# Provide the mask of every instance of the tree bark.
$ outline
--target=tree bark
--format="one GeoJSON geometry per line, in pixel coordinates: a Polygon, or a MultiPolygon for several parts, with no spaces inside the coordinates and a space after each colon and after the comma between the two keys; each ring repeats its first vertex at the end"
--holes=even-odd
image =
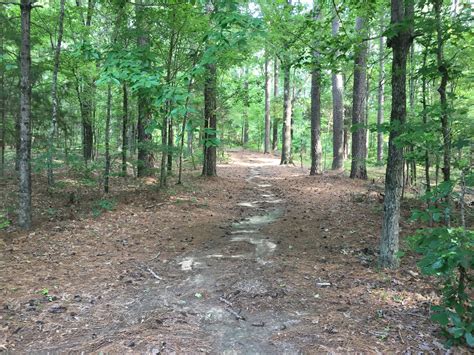
{"type": "Polygon", "coordinates": [[[217,74],[216,65],[212,63],[207,65],[207,75],[204,88],[205,119],[204,126],[204,145],[203,143],[204,157],[202,175],[205,176],[216,176],[217,172],[216,168],[217,160],[216,141],[217,137],[216,132],[217,127],[216,106],[216,84],[217,74]]]}
{"type": "Polygon", "coordinates": [[[379,62],[379,72],[378,85],[377,100],[378,104],[377,109],[377,165],[383,165],[383,159],[384,137],[382,129],[382,126],[384,122],[384,83],[385,79],[384,64],[384,40],[383,36],[384,28],[384,13],[382,12],[380,20],[380,32],[378,60],[379,62]]]}
{"type": "Polygon", "coordinates": [[[110,158],[110,129],[112,97],[110,83],[107,89],[107,104],[106,115],[105,138],[105,158],[104,181],[104,192],[107,193],[109,192],[109,185],[110,167],[111,163],[110,158]]]}
{"type": "Polygon", "coordinates": [[[244,87],[244,100],[243,125],[243,145],[247,145],[249,141],[249,94],[248,71],[249,70],[245,69],[244,76],[245,76],[244,87]]]}
{"type": "MultiPolygon", "coordinates": [[[[367,179],[366,160],[366,153],[367,149],[366,144],[367,129],[365,123],[365,106],[367,85],[366,82],[367,60],[367,43],[364,41],[357,46],[355,57],[354,74],[353,97],[352,120],[353,127],[352,138],[352,157],[350,178],[367,179]]],[[[356,33],[366,33],[366,20],[359,16],[356,20],[356,33]]]]}
{"type": "Polygon", "coordinates": [[[48,142],[47,170],[48,186],[54,186],[53,162],[53,158],[54,142],[57,129],[58,98],[57,95],[57,81],[59,69],[60,61],[60,55],[62,42],[63,32],[64,12],[65,0],[60,0],[60,10],[58,22],[58,33],[57,44],[55,49],[54,58],[54,66],[53,71],[51,95],[52,101],[52,116],[48,142]]]}
{"type": "Polygon", "coordinates": [[[20,71],[21,75],[20,92],[20,128],[19,167],[19,224],[22,229],[29,229],[31,226],[32,215],[31,206],[31,112],[31,82],[30,73],[31,69],[30,40],[31,13],[32,5],[31,0],[21,0],[20,6],[21,12],[21,36],[20,59],[20,71]]]}
{"type": "MultiPolygon", "coordinates": [[[[278,98],[279,84],[278,61],[278,60],[275,56],[274,63],[274,88],[273,96],[275,102],[278,98]]],[[[273,122],[272,143],[272,151],[276,151],[278,147],[278,127],[279,121],[276,115],[274,118],[273,116],[273,122]]]]}
{"type": "MultiPolygon", "coordinates": [[[[332,170],[344,170],[344,120],[343,95],[343,77],[337,70],[333,70],[332,75],[332,90],[333,112],[333,153],[332,170]]],[[[337,16],[335,16],[332,23],[332,35],[336,37],[339,30],[339,20],[337,16]]]]}
{"type": "Polygon", "coordinates": [[[312,70],[311,85],[311,162],[310,175],[322,174],[322,156],[321,133],[321,72],[318,60],[319,56],[317,52],[314,55],[315,61],[314,65],[317,66],[312,70]]]}
{"type": "MultiPolygon", "coordinates": [[[[5,143],[6,137],[6,115],[7,109],[6,104],[7,102],[6,97],[7,99],[5,88],[5,72],[6,71],[2,70],[0,80],[1,119],[0,144],[0,150],[1,148],[0,157],[0,177],[3,177],[5,174],[5,151],[6,141],[5,143]]],[[[3,58],[4,52],[4,38],[5,32],[4,27],[6,26],[1,26],[0,41],[1,41],[0,46],[0,54],[3,58]]]]}
{"type": "MultiPolygon", "coordinates": [[[[425,129],[427,129],[427,99],[427,78],[423,74],[422,79],[422,118],[425,129]]],[[[430,163],[429,150],[427,146],[428,142],[425,142],[426,147],[425,148],[424,160],[425,168],[426,192],[431,192],[430,169],[430,163]]],[[[427,62],[428,51],[428,47],[425,47],[423,54],[423,68],[426,68],[427,62]]]]}
{"type": "Polygon", "coordinates": [[[269,60],[267,56],[265,58],[265,118],[264,141],[264,154],[269,154],[271,147],[270,136],[271,132],[270,131],[271,126],[270,105],[270,92],[271,88],[270,87],[269,60]]]}
{"type": "MultiPolygon", "coordinates": [[[[147,130],[151,121],[151,116],[150,101],[147,93],[142,90],[138,90],[138,112],[137,127],[138,149],[138,154],[137,177],[151,176],[153,173],[153,155],[151,151],[152,139],[152,135],[147,130]]],[[[139,32],[137,42],[139,47],[142,51],[146,51],[149,46],[149,38],[144,27],[144,10],[142,6],[143,2],[142,0],[138,0],[135,10],[136,14],[136,21],[137,31],[139,32]]],[[[145,62],[148,68],[147,58],[141,59],[145,62]]]]}
{"type": "MultiPolygon", "coordinates": [[[[341,75],[337,70],[333,70],[332,75],[332,112],[333,126],[332,137],[333,151],[332,170],[344,170],[344,90],[344,82],[341,75]]],[[[337,36],[339,29],[339,20],[336,15],[332,23],[332,30],[333,36],[337,36]]]]}
{"type": "Polygon", "coordinates": [[[122,122],[122,149],[121,154],[122,162],[122,166],[121,168],[123,177],[127,176],[127,159],[128,141],[127,136],[128,138],[128,94],[127,85],[124,83],[122,86],[123,96],[122,115],[123,113],[122,122]]]}
{"type": "Polygon", "coordinates": [[[291,116],[292,108],[291,104],[290,85],[290,65],[286,64],[283,65],[284,81],[284,91],[283,106],[284,116],[282,132],[282,142],[281,165],[288,164],[292,163],[291,152],[291,116]]]}
{"type": "Polygon", "coordinates": [[[396,268],[399,264],[399,259],[397,255],[399,248],[399,229],[400,207],[400,198],[403,181],[403,147],[397,144],[396,140],[401,135],[406,119],[406,86],[407,56],[413,40],[413,26],[414,0],[391,0],[391,25],[397,32],[388,40],[388,46],[393,49],[392,70],[392,89],[391,128],[389,139],[388,157],[385,181],[384,211],[379,261],[381,267],[396,268]]]}

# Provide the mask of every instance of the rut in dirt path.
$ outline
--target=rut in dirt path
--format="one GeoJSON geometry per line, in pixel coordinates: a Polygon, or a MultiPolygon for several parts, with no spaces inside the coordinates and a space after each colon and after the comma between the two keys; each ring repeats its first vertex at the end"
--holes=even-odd
{"type": "Polygon", "coordinates": [[[220,353],[260,353],[289,352],[293,353],[298,351],[294,345],[272,340],[272,336],[283,330],[288,326],[297,322],[290,314],[277,313],[270,308],[263,309],[252,309],[252,300],[256,298],[278,296],[266,280],[264,271],[273,268],[271,257],[278,247],[276,241],[270,236],[263,233],[262,229],[278,219],[284,213],[284,201],[277,197],[274,186],[266,181],[264,167],[256,166],[250,168],[247,179],[248,187],[245,196],[250,198],[240,200],[237,205],[249,210],[247,217],[232,224],[221,242],[205,251],[196,251],[178,261],[182,271],[190,274],[188,278],[176,288],[189,296],[183,310],[193,310],[201,315],[200,328],[211,337],[212,351],[220,353]],[[203,295],[195,290],[206,290],[207,296],[205,300],[200,299],[203,295]]]}

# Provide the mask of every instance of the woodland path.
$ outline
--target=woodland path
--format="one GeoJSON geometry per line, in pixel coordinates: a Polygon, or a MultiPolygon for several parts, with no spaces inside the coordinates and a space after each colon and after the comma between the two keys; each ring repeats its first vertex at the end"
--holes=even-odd
{"type": "Polygon", "coordinates": [[[260,353],[265,354],[334,351],[438,350],[442,347],[429,320],[429,304],[437,297],[426,282],[419,282],[412,257],[407,257],[401,270],[388,273],[377,270],[375,260],[381,216],[381,204],[370,183],[353,181],[336,173],[310,178],[304,168],[279,166],[276,158],[248,152],[232,152],[230,164],[219,165],[219,178],[208,180],[193,178],[192,188],[184,187],[165,197],[151,194],[149,190],[122,199],[116,210],[94,219],[82,219],[39,228],[31,234],[2,239],[2,282],[3,304],[0,322],[0,344],[4,349],[23,351],[53,351],[181,353],[260,353]],[[48,295],[40,295],[37,291],[48,287],[48,295]]]}

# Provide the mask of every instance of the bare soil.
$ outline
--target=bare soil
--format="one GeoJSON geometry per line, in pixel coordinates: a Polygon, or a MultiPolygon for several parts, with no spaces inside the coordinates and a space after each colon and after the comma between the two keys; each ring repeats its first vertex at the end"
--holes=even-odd
{"type": "MultiPolygon", "coordinates": [[[[381,187],[373,182],[354,181],[341,174],[330,173],[310,178],[307,170],[290,166],[279,166],[276,157],[247,152],[231,152],[230,163],[218,166],[219,178],[203,179],[194,172],[187,173],[184,185],[160,192],[152,179],[143,180],[114,178],[112,197],[117,203],[112,211],[100,211],[93,217],[91,210],[99,196],[94,189],[81,195],[71,188],[48,193],[41,186],[41,177],[36,178],[35,206],[36,226],[28,234],[12,228],[0,236],[0,351],[41,352],[240,353],[277,353],[446,351],[436,326],[429,320],[431,303],[438,301],[437,289],[431,280],[419,275],[415,265],[416,257],[409,254],[398,271],[379,271],[376,263],[382,214],[381,187]]],[[[416,226],[403,223],[403,235],[409,234],[416,226]]],[[[468,351],[459,347],[453,351],[468,351]]]]}

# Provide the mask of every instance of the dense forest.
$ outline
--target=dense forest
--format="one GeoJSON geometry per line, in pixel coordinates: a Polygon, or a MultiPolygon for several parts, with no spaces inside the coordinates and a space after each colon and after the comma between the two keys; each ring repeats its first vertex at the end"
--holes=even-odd
{"type": "MultiPolygon", "coordinates": [[[[344,345],[327,344],[318,349],[319,340],[277,342],[276,348],[263,346],[274,334],[267,325],[290,309],[285,306],[285,291],[268,291],[282,309],[264,321],[247,322],[243,313],[255,314],[234,295],[224,293],[216,299],[236,323],[248,323],[231,336],[231,325],[218,344],[212,341],[194,349],[193,341],[176,331],[157,348],[148,348],[146,331],[136,330],[135,339],[123,346],[146,352],[223,352],[235,349],[238,353],[369,350],[445,351],[449,346],[474,347],[474,14],[472,0],[0,0],[0,231],[3,275],[15,275],[14,263],[18,253],[27,264],[38,256],[34,248],[66,248],[66,244],[79,241],[81,250],[92,250],[102,247],[77,235],[92,228],[97,235],[109,235],[111,224],[123,222],[114,234],[120,234],[123,248],[133,244],[134,233],[140,232],[151,237],[137,259],[159,254],[138,268],[160,286],[175,290],[183,288],[172,276],[161,277],[171,270],[149,266],[152,261],[173,259],[182,270],[195,272],[204,263],[195,260],[221,256],[214,228],[224,229],[234,242],[256,245],[253,258],[266,281],[281,278],[263,260],[284,247],[299,249],[288,241],[289,235],[299,234],[298,244],[315,237],[322,242],[335,224],[341,229],[338,234],[353,235],[353,241],[332,241],[330,247],[311,239],[305,245],[315,254],[303,258],[323,259],[332,249],[340,250],[334,264],[350,269],[346,243],[355,243],[351,248],[372,256],[361,272],[386,272],[389,280],[405,274],[420,294],[436,293],[421,317],[438,325],[434,342],[439,348],[429,348],[426,342],[401,335],[407,327],[372,331],[344,345]],[[149,245],[153,239],[169,246],[180,239],[188,253],[168,255],[164,248],[149,245]],[[214,245],[216,253],[203,257],[205,248],[192,243],[193,237],[214,245]],[[289,219],[309,213],[315,220],[298,223],[289,219]],[[365,232],[359,238],[354,225],[363,221],[365,232]],[[276,237],[281,222],[282,243],[269,237],[276,237]],[[159,234],[172,229],[174,237],[159,234]],[[323,214],[335,210],[338,218],[323,214]],[[392,343],[383,343],[392,331],[392,343]],[[81,222],[81,229],[66,232],[81,222]]],[[[42,309],[35,302],[52,304],[51,315],[66,313],[67,293],[90,277],[79,278],[60,298],[47,277],[27,281],[35,271],[21,268],[16,277],[23,281],[3,280],[6,303],[0,324],[8,335],[0,336],[0,350],[124,351],[115,345],[110,330],[80,344],[31,332],[13,304],[36,292],[39,301],[30,300],[28,317],[42,309]]],[[[209,311],[201,303],[212,299],[211,292],[191,291],[196,313],[209,311]]],[[[114,247],[104,247],[111,260],[127,263],[114,247]]],[[[215,278],[220,266],[210,266],[202,272],[206,279],[215,278]]],[[[333,291],[335,282],[318,278],[317,287],[333,291]]],[[[199,331],[215,333],[219,322],[199,326],[199,331]]],[[[88,257],[72,268],[73,261],[60,262],[64,269],[85,267],[88,257]]],[[[151,303],[136,313],[154,312],[159,307],[151,303]]],[[[245,247],[231,251],[236,263],[245,247]]],[[[291,278],[307,275],[298,268],[293,274],[286,269],[291,278]]],[[[321,331],[332,336],[338,332],[328,325],[321,331]]],[[[387,285],[409,289],[408,281],[387,285]]],[[[222,269],[238,269],[245,266],[221,265],[222,269]]],[[[240,279],[257,271],[240,272],[240,279]]],[[[294,321],[287,319],[282,332],[294,321]]],[[[90,315],[102,321],[108,316],[90,315]]],[[[101,289],[107,280],[94,284],[101,289]]],[[[210,290],[212,282],[200,286],[210,290]]],[[[199,340],[199,332],[188,330],[199,340]]]]}

